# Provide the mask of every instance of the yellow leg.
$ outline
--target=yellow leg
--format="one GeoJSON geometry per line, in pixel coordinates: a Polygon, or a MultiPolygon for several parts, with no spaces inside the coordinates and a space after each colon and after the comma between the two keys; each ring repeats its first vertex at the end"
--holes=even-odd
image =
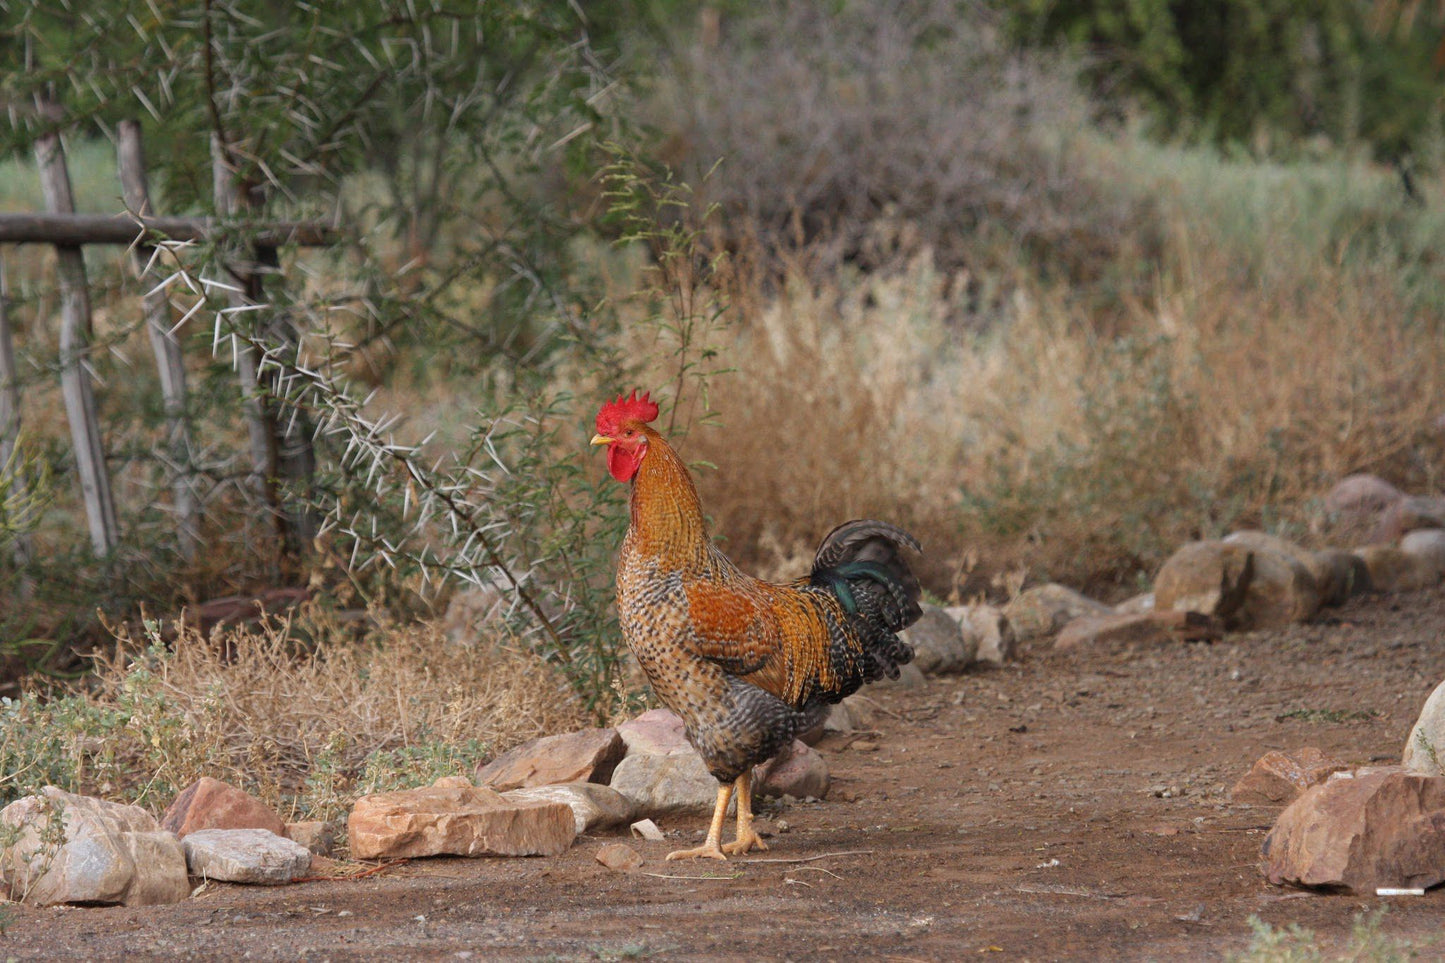
{"type": "Polygon", "coordinates": [[[736,840],[722,847],[725,853],[733,855],[742,855],[755,848],[760,851],[766,851],[768,847],[752,828],[753,818],[751,794],[751,769],[736,779],[738,795],[736,840]]]}
{"type": "Polygon", "coordinates": [[[705,843],[701,846],[693,849],[676,851],[667,855],[666,860],[689,859],[704,857],[722,860],[726,859],[719,845],[727,809],[733,793],[734,785],[727,784],[719,786],[714,816],[705,843]]]}

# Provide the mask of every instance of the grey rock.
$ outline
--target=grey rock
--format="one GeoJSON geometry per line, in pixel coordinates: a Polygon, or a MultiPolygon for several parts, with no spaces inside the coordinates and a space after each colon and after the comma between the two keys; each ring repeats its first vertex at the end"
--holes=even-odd
{"type": "Polygon", "coordinates": [[[1445,530],[1434,528],[1413,530],[1403,536],[1399,548],[1407,554],[1415,556],[1430,565],[1435,571],[1437,578],[1445,573],[1445,530]]]}
{"type": "Polygon", "coordinates": [[[974,661],[997,665],[1013,660],[1017,646],[1017,638],[1009,619],[999,607],[981,603],[947,608],[943,610],[958,622],[966,646],[974,650],[974,661]]]}
{"type": "Polygon", "coordinates": [[[926,677],[921,669],[915,663],[911,662],[899,667],[900,673],[896,680],[891,680],[886,677],[873,684],[880,687],[896,687],[901,689],[910,690],[921,688],[927,685],[926,677]]]}
{"type": "Polygon", "coordinates": [[[189,832],[182,842],[190,875],[210,880],[261,885],[282,885],[309,874],[313,853],[300,843],[263,829],[209,829],[189,832]]]}
{"type": "Polygon", "coordinates": [[[655,817],[686,812],[711,811],[715,804],[719,783],[707,770],[698,754],[690,747],[683,751],[664,753],[630,753],[614,770],[610,787],[632,800],[639,816],[655,817]]]}
{"type": "Polygon", "coordinates": [[[959,623],[940,607],[924,605],[919,620],[899,634],[915,651],[914,665],[927,674],[944,674],[962,671],[973,662],[977,644],[974,640],[965,640],[959,623]]]}
{"type": "Polygon", "coordinates": [[[39,794],[18,799],[0,811],[0,825],[16,829],[15,840],[0,853],[0,878],[10,899],[37,905],[68,903],[101,903],[139,905],[171,903],[185,899],[191,893],[181,844],[172,833],[161,830],[155,819],[140,808],[72,794],[48,785],[39,794]]]}
{"type": "Polygon", "coordinates": [[[1031,586],[1016,596],[1002,609],[1018,641],[1029,641],[1056,633],[1068,622],[1085,615],[1104,615],[1112,612],[1111,608],[1068,587],[1054,583],[1031,586]]]}
{"type": "Polygon", "coordinates": [[[823,724],[824,732],[851,733],[867,727],[862,718],[861,704],[855,701],[856,697],[851,697],[830,707],[829,713],[823,724]]]}
{"type": "Polygon", "coordinates": [[[1426,700],[1405,744],[1401,764],[1410,771],[1430,775],[1445,776],[1445,682],[1441,682],[1426,700]]]}
{"type": "Polygon", "coordinates": [[[591,782],[580,782],[515,789],[503,794],[504,798],[562,803],[568,805],[573,812],[576,832],[580,834],[631,822],[635,814],[635,806],[631,799],[609,786],[591,782]]]}

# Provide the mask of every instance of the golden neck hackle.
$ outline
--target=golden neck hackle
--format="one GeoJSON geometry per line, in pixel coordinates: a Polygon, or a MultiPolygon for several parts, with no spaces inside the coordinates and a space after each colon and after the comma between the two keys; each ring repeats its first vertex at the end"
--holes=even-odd
{"type": "Polygon", "coordinates": [[[677,454],[660,434],[649,428],[643,428],[648,440],[648,449],[634,482],[631,497],[631,523],[638,549],[662,562],[682,565],[699,560],[706,553],[707,535],[699,498],[688,471],[677,454]]]}

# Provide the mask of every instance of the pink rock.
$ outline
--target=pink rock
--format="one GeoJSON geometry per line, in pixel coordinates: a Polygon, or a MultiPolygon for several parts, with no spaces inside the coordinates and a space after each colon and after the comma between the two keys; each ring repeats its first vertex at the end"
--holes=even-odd
{"type": "Polygon", "coordinates": [[[1377,887],[1428,888],[1445,880],[1445,777],[1413,774],[1394,766],[1358,770],[1351,774],[1338,774],[1302,794],[1281,815],[1263,844],[1264,872],[1271,883],[1326,887],[1346,887],[1358,893],[1372,893],[1377,887]]]}
{"type": "Polygon", "coordinates": [[[161,827],[181,837],[200,829],[266,829],[280,836],[286,836],[286,824],[273,809],[244,791],[211,777],[202,777],[178,795],[165,812],[161,821],[161,827]]]}
{"type": "Polygon", "coordinates": [[[1393,485],[1372,474],[1361,473],[1348,476],[1337,483],[1325,497],[1324,504],[1326,511],[1335,514],[1377,514],[1386,510],[1403,498],[1403,493],[1393,485]]]}
{"type": "Polygon", "coordinates": [[[625,871],[638,868],[643,865],[644,860],[641,854],[625,843],[617,842],[603,846],[595,856],[597,862],[610,869],[617,871],[625,871]]]}
{"type": "Polygon", "coordinates": [[[667,709],[651,709],[632,719],[620,724],[616,730],[625,745],[627,753],[664,754],[681,751],[692,751],[684,733],[684,724],[680,718],[667,709]]]}
{"type": "Polygon", "coordinates": [[[761,796],[778,796],[787,795],[801,799],[811,797],[820,799],[826,797],[830,782],[828,767],[822,755],[801,741],[795,739],[789,749],[754,769],[755,794],[761,796]]]}
{"type": "Polygon", "coordinates": [[[286,836],[304,847],[314,854],[322,856],[330,856],[334,848],[335,832],[333,824],[328,821],[302,821],[286,823],[286,836]]]}
{"type": "Polygon", "coordinates": [[[1323,782],[1333,773],[1347,769],[1346,765],[1326,757],[1319,748],[1305,747],[1290,751],[1272,750],[1257,760],[1251,770],[1235,784],[1231,792],[1232,798],[1237,802],[1267,805],[1286,805],[1304,791],[1323,782]]]}
{"type": "Polygon", "coordinates": [[[505,799],[491,788],[429,788],[368,795],[357,800],[348,819],[348,838],[354,859],[403,858],[446,854],[468,856],[499,855],[505,856],[558,855],[571,846],[576,834],[572,809],[564,803],[505,799]]]}
{"type": "Polygon", "coordinates": [[[477,782],[503,792],[514,789],[574,782],[606,782],[624,754],[624,744],[616,729],[595,728],[533,740],[511,750],[476,770],[477,782]]]}
{"type": "Polygon", "coordinates": [[[1405,496],[1377,516],[1378,521],[1366,541],[1375,545],[1394,543],[1406,534],[1415,530],[1431,528],[1445,528],[1445,498],[1426,496],[1405,496]]]}

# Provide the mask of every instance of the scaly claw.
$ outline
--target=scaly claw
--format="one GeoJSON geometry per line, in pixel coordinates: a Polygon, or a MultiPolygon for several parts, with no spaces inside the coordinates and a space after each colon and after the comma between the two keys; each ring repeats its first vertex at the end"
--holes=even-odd
{"type": "Polygon", "coordinates": [[[731,783],[719,787],[714,814],[706,840],[702,846],[692,849],[675,851],[667,855],[666,860],[702,858],[726,859],[719,845],[723,823],[734,788],[731,783]]]}
{"type": "Polygon", "coordinates": [[[749,826],[746,830],[739,832],[737,839],[722,846],[722,851],[730,855],[745,855],[751,848],[760,851],[767,851],[769,847],[764,842],[749,826]]]}
{"type": "Polygon", "coordinates": [[[709,858],[726,861],[726,857],[715,841],[710,840],[703,845],[692,849],[675,851],[670,853],[665,857],[667,861],[686,859],[709,858]]]}

